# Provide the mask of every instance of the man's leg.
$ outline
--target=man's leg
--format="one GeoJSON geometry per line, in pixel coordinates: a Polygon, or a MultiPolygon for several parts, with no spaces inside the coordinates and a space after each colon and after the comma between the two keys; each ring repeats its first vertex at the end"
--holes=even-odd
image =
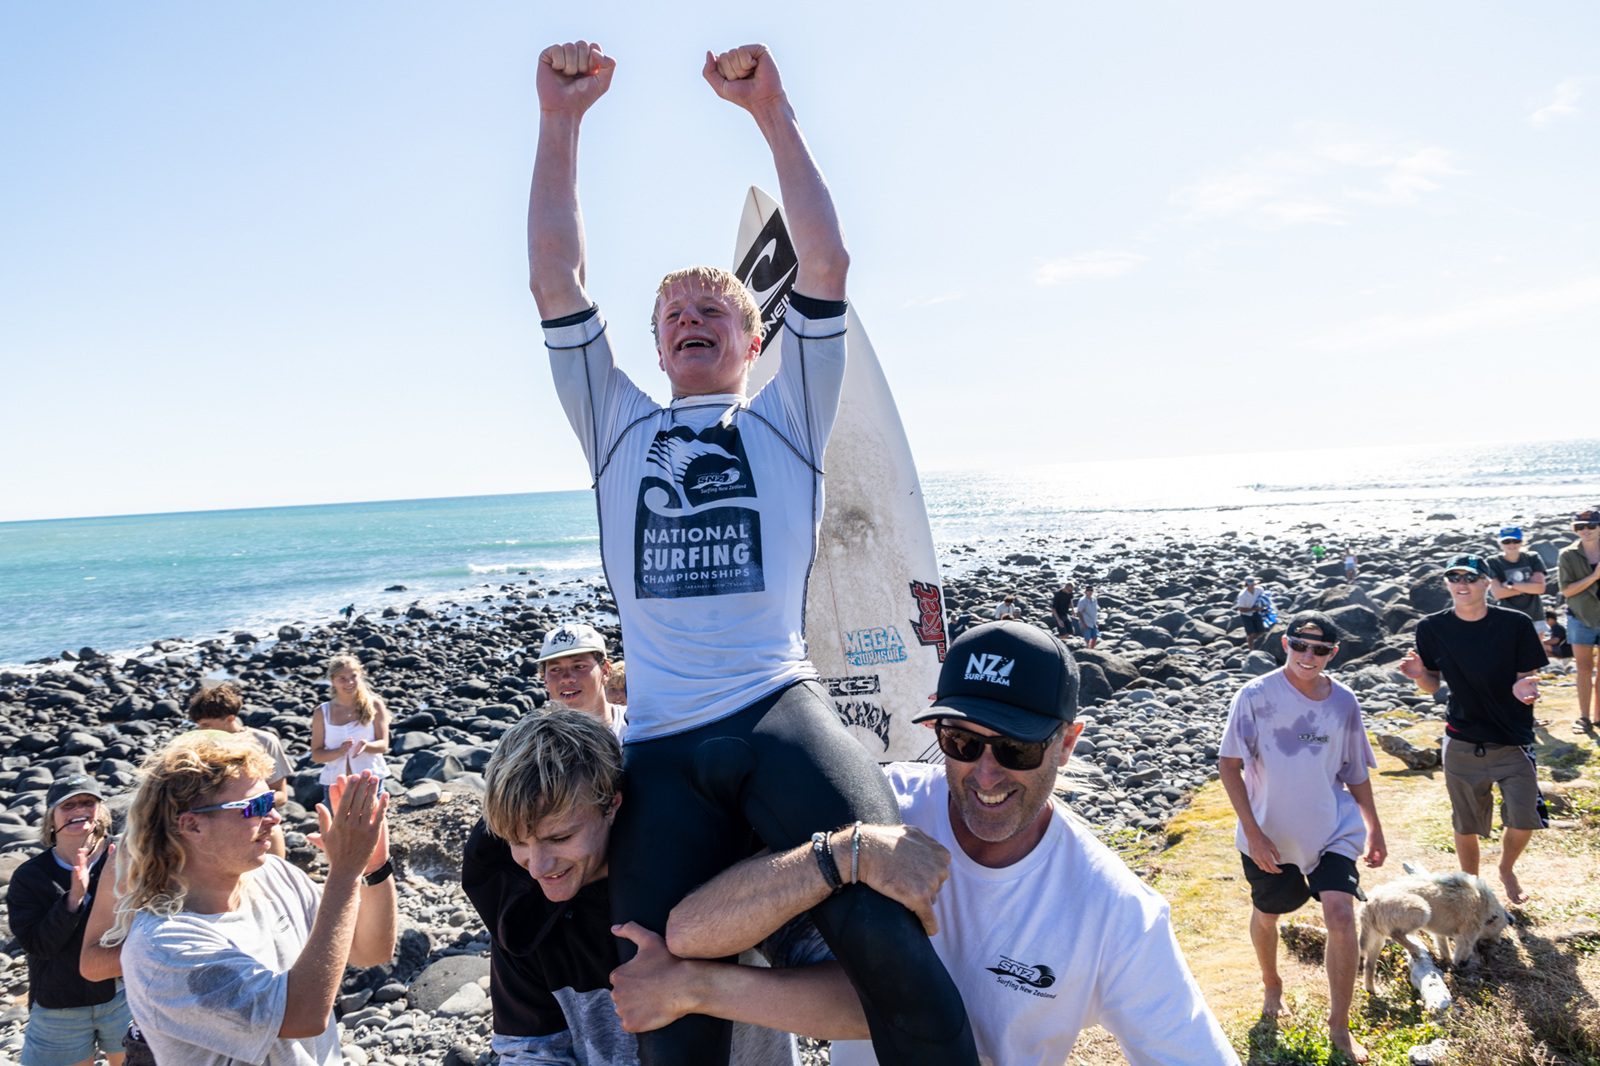
{"type": "Polygon", "coordinates": [[[1262,1015],[1276,1018],[1282,1011],[1282,980],[1277,967],[1277,952],[1278,946],[1277,915],[1266,913],[1252,906],[1250,924],[1250,936],[1261,973],[1264,992],[1262,1015]]]}
{"type": "MultiPolygon", "coordinates": [[[[903,906],[862,885],[852,885],[812,909],[811,917],[860,995],[871,1031],[874,1051],[880,1064],[973,1066],[978,1062],[972,1031],[961,996],[917,918],[903,906]]],[[[805,842],[813,831],[830,830],[855,821],[892,825],[900,821],[898,805],[880,768],[844,728],[819,686],[808,682],[790,686],[773,703],[747,738],[757,762],[742,791],[743,812],[769,847],[780,851],[805,842]]]]}
{"type": "Polygon", "coordinates": [[[1330,989],[1329,1034],[1331,1044],[1356,1063],[1367,1062],[1367,1052],[1354,1038],[1349,1030],[1350,1012],[1359,953],[1354,912],[1354,897],[1344,892],[1326,890],[1320,895],[1327,935],[1324,960],[1330,989]]]}
{"type": "Polygon", "coordinates": [[[1532,830],[1511,828],[1504,829],[1501,855],[1499,863],[1499,873],[1509,902],[1521,904],[1527,900],[1528,896],[1522,889],[1514,871],[1515,863],[1525,849],[1531,838],[1532,830]]]}
{"type": "Polygon", "coordinates": [[[1457,832],[1454,836],[1456,854],[1459,868],[1464,872],[1477,875],[1479,867],[1479,840],[1475,834],[1465,834],[1457,832]]]}

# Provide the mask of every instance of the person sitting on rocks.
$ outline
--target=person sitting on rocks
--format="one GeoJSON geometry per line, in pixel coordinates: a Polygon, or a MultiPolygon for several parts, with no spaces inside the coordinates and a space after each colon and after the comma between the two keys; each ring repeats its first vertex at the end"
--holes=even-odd
{"type": "Polygon", "coordinates": [[[1521,612],[1529,616],[1542,638],[1548,626],[1544,619],[1542,599],[1546,586],[1546,576],[1544,562],[1537,553],[1523,551],[1523,533],[1520,527],[1511,526],[1499,529],[1498,540],[1501,550],[1499,555],[1487,557],[1491,592],[1496,605],[1521,612]]]}
{"type": "Polygon", "coordinates": [[[1265,986],[1264,1016],[1275,1017],[1283,1010],[1282,981],[1277,967],[1278,919],[1315,898],[1321,903],[1327,935],[1324,959],[1330,991],[1329,1030],[1331,1044],[1355,1062],[1367,1062],[1367,1053],[1348,1030],[1359,954],[1354,904],[1361,895],[1356,858],[1375,868],[1384,864],[1386,846],[1368,773],[1376,764],[1354,692],[1323,673],[1340,641],[1335,623],[1322,612],[1303,612],[1292,618],[1282,639],[1286,665],[1244,685],[1234,699],[1219,747],[1220,778],[1238,819],[1236,842],[1251,893],[1250,935],[1265,986]]]}
{"type": "MultiPolygon", "coordinates": [[[[1079,676],[1074,658],[1058,638],[1024,623],[1000,621],[971,628],[952,641],[942,666],[934,705],[916,715],[936,732],[944,764],[898,763],[887,768],[908,830],[919,829],[950,852],[949,878],[932,902],[933,944],[957,981],[973,1024],[982,1061],[1013,1066],[1058,1066],[1068,1060],[1081,1028],[1099,1023],[1117,1039],[1129,1062],[1216,1066],[1240,1061],[1196,986],[1170,925],[1168,905],[1054,798],[1058,770],[1066,764],[1084,725],[1076,721],[1079,676]]],[[[667,947],[683,956],[718,957],[757,942],[772,928],[766,921],[801,912],[836,893],[846,877],[796,878],[793,871],[813,868],[815,848],[803,846],[780,854],[750,859],[706,884],[672,911],[667,947]]],[[[865,1043],[836,1042],[831,1049],[833,1066],[861,1066],[875,1061],[865,1043]]],[[[843,874],[846,833],[830,845],[843,874]]]]}
{"type": "Polygon", "coordinates": [[[1567,630],[1560,622],[1558,613],[1553,610],[1546,610],[1545,614],[1546,630],[1543,642],[1550,659],[1571,659],[1574,654],[1572,644],[1568,641],[1567,630]]]}
{"type": "Polygon", "coordinates": [[[1099,624],[1100,616],[1100,608],[1097,598],[1095,586],[1090,585],[1085,588],[1083,596],[1079,598],[1074,609],[1087,648],[1092,650],[1096,647],[1100,634],[1099,624]]]}
{"type": "Polygon", "coordinates": [[[346,965],[377,966],[394,955],[397,900],[388,853],[385,815],[388,798],[373,775],[341,776],[333,783],[331,808],[318,804],[319,842],[328,860],[328,876],[320,888],[296,867],[270,853],[270,827],[281,820],[265,779],[272,766],[260,749],[246,740],[203,733],[178,738],[146,760],[129,814],[120,865],[116,921],[101,943],[121,947],[120,959],[130,1007],[158,1062],[167,1065],[222,1061],[329,1064],[341,1061],[339,1031],[331,1012],[346,965]]]}
{"type": "Polygon", "coordinates": [[[1509,902],[1522,903],[1528,899],[1515,873],[1515,863],[1536,830],[1546,827],[1532,750],[1535,739],[1532,706],[1539,698],[1537,673],[1549,660],[1530,620],[1522,613],[1488,605],[1489,566],[1480,556],[1460,554],[1447,561],[1444,571],[1453,606],[1422,618],[1416,629],[1416,645],[1397,666],[1400,673],[1429,695],[1448,682],[1449,693],[1443,747],[1443,768],[1450,801],[1458,866],[1466,873],[1479,873],[1479,839],[1492,833],[1494,787],[1500,787],[1504,827],[1499,872],[1509,902]]]}
{"type": "Polygon", "coordinates": [[[607,656],[606,642],[602,634],[592,626],[581,623],[565,623],[550,631],[542,642],[538,663],[550,699],[565,707],[592,715],[620,738],[624,736],[626,708],[610,701],[607,691],[614,668],[607,656]]]}
{"type": "Polygon", "coordinates": [[[1258,588],[1255,577],[1247,577],[1236,600],[1235,606],[1243,621],[1246,637],[1247,651],[1253,651],[1266,633],[1264,618],[1263,592],[1258,588]]]}
{"type": "Polygon", "coordinates": [[[1014,594],[1006,594],[1001,602],[994,607],[992,614],[994,620],[1020,620],[1021,611],[1014,594]]]}
{"type": "MultiPolygon", "coordinates": [[[[231,682],[202,685],[191,697],[188,704],[188,713],[198,731],[215,731],[230,734],[243,734],[256,742],[272,762],[268,785],[276,794],[276,806],[281,810],[289,799],[288,778],[293,770],[278,736],[269,730],[244,726],[238,716],[243,706],[243,698],[237,686],[231,682]]],[[[286,855],[283,831],[280,823],[272,827],[272,853],[280,858],[286,855]]]]}
{"type": "Polygon", "coordinates": [[[111,851],[110,836],[112,818],[99,782],[85,774],[73,774],[54,781],[47,790],[40,836],[47,848],[16,867],[7,887],[6,900],[10,926],[27,959],[28,1011],[20,1062],[45,1066],[87,1066],[95,1061],[97,1046],[110,1066],[123,1066],[122,1039],[131,1019],[124,992],[113,979],[87,979],[79,973],[78,959],[93,901],[98,896],[111,851]]]}
{"type": "MultiPolygon", "coordinates": [[[[770,147],[796,259],[794,286],[782,316],[779,369],[754,396],[747,395],[750,368],[762,349],[762,310],[737,276],[715,267],[693,267],[666,275],[657,292],[652,319],[658,358],[673,398],[658,404],[615,365],[604,320],[584,288],[587,255],[576,192],[580,122],[609,87],[617,63],[597,45],[577,40],[543,50],[535,77],[540,117],[528,218],[530,288],[540,309],[557,395],[586,455],[600,513],[601,549],[629,653],[632,678],[625,762],[635,801],[620,807],[613,838],[614,916],[660,933],[672,906],[694,887],[743,856],[750,828],[775,849],[791,847],[817,831],[856,821],[895,822],[895,800],[871,757],[841,723],[807,656],[803,610],[823,512],[823,456],[837,414],[845,370],[848,254],[830,192],[799,128],[775,60],[764,45],[748,45],[706,57],[701,73],[716,95],[748,112],[770,147]]],[[[819,907],[813,919],[862,994],[875,1039],[899,1061],[970,1066],[977,1061],[960,998],[914,915],[892,900],[864,891],[819,907]]],[[[726,1022],[695,1016],[643,1037],[647,1061],[704,1064],[721,1060],[729,1038],[726,1022]]],[[[699,155],[718,150],[699,137],[699,155]]]]}
{"type": "Polygon", "coordinates": [[[390,715],[384,699],[371,690],[362,662],[353,655],[341,654],[329,659],[327,674],[330,686],[330,699],[320,705],[311,718],[310,758],[322,767],[318,778],[324,789],[325,802],[331,802],[331,785],[340,776],[368,772],[378,778],[382,789],[388,769],[384,753],[388,751],[390,715]]]}
{"type": "MultiPolygon", "coordinates": [[[[494,1051],[508,1064],[600,1062],[622,1066],[640,1061],[634,1033],[658,1028],[692,1012],[751,1024],[734,1026],[733,1056],[736,1063],[791,1062],[792,1038],[763,1026],[801,1031],[824,1038],[863,1037],[868,1031],[858,998],[809,923],[797,923],[767,945],[777,969],[678,959],[667,950],[662,937],[635,923],[611,925],[609,847],[612,825],[624,800],[620,745],[594,716],[567,708],[523,718],[503,736],[485,771],[484,815],[469,835],[462,867],[462,886],[489,930],[494,1051]],[[616,968],[615,937],[623,937],[638,949],[632,960],[616,968]]],[[[869,828],[853,872],[866,884],[901,893],[924,913],[949,861],[942,848],[905,827],[869,828]]],[[[809,856],[788,872],[791,882],[823,884],[823,875],[809,856]]],[[[845,859],[852,828],[835,833],[838,875],[852,867],[845,859]]],[[[775,916],[773,901],[754,901],[759,920],[780,926],[790,915],[775,916]]]]}

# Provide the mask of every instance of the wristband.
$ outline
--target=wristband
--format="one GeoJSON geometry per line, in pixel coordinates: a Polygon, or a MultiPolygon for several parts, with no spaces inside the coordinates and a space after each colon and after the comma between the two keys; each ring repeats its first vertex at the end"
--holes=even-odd
{"type": "Polygon", "coordinates": [[[369,887],[375,886],[390,878],[394,872],[394,865],[390,857],[378,868],[369,874],[364,874],[362,878],[363,883],[369,887]]]}
{"type": "Polygon", "coordinates": [[[831,892],[838,892],[843,886],[838,868],[833,856],[827,833],[817,832],[812,835],[812,849],[819,868],[831,892]]]}

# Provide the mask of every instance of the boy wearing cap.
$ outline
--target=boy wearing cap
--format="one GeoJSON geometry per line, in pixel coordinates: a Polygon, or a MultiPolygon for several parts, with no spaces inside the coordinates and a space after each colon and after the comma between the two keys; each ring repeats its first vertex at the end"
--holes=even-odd
{"type": "Polygon", "coordinates": [[[1520,903],[1527,899],[1513,870],[1533,831],[1544,827],[1532,750],[1534,740],[1532,704],[1538,699],[1537,671],[1548,663],[1546,652],[1526,614],[1487,605],[1489,564],[1477,555],[1452,556],[1443,570],[1453,606],[1422,619],[1416,630],[1416,649],[1408,652],[1397,668],[1426,694],[1436,693],[1443,683],[1449,686],[1443,761],[1447,789],[1450,799],[1458,865],[1469,874],[1479,873],[1479,838],[1491,835],[1494,786],[1500,786],[1502,821],[1505,827],[1499,871],[1509,902],[1520,903]]]}
{"type": "Polygon", "coordinates": [[[1543,560],[1535,553],[1523,554],[1523,532],[1519,526],[1503,527],[1497,537],[1501,550],[1500,554],[1486,559],[1491,591],[1497,605],[1526,614],[1533,622],[1541,637],[1547,630],[1543,615],[1542,596],[1547,585],[1543,560]]]}
{"type": "Polygon", "coordinates": [[[1353,904],[1361,895],[1356,860],[1363,855],[1368,867],[1381,867],[1387,852],[1368,774],[1376,762],[1363,726],[1360,707],[1351,690],[1323,673],[1339,645],[1336,624],[1322,612],[1303,612],[1292,618],[1282,639],[1286,660],[1284,667],[1246,683],[1234,699],[1219,748],[1219,775],[1238,819],[1236,842],[1252,898],[1250,933],[1265,988],[1263,1015],[1276,1016],[1282,1011],[1282,981],[1277,968],[1277,919],[1315,898],[1321,903],[1328,936],[1325,957],[1330,993],[1329,1030],[1331,1044],[1355,1062],[1367,1062],[1367,1053],[1349,1032],[1349,1014],[1359,956],[1353,904]]]}
{"type": "MultiPolygon", "coordinates": [[[[933,902],[934,947],[962,992],[982,1060],[1017,1066],[1057,1066],[1066,1060],[1082,1027],[1098,1023],[1113,1034],[1131,1062],[1177,1064],[1238,1063],[1238,1058],[1205,1003],[1171,930],[1167,904],[1052,797],[1057,777],[1084,726],[1076,720],[1079,672],[1071,654],[1058,639],[1036,627],[1008,620],[973,627],[951,643],[941,672],[935,704],[916,717],[936,731],[945,764],[896,763],[887,769],[906,826],[920,829],[950,852],[950,876],[933,902]]],[[[717,957],[756,941],[768,930],[749,922],[753,901],[784,901],[789,914],[854,891],[845,875],[841,890],[825,875],[799,879],[792,871],[813,861],[810,847],[748,860],[694,892],[671,913],[668,949],[688,957],[717,957]]],[[[861,1066],[875,1061],[866,1043],[835,1042],[831,1052],[834,1066],[861,1066]]],[[[832,846],[841,872],[855,860],[837,839],[832,846]]]]}
{"type": "Polygon", "coordinates": [[[550,698],[564,706],[593,716],[621,739],[626,727],[626,707],[610,701],[608,693],[612,670],[604,637],[592,626],[581,623],[565,623],[550,631],[543,641],[537,662],[550,698]]]}
{"type": "Polygon", "coordinates": [[[1560,552],[1558,560],[1558,586],[1567,608],[1567,628],[1576,670],[1579,719],[1573,724],[1578,732],[1587,733],[1593,731],[1595,694],[1600,687],[1600,600],[1600,509],[1592,508],[1574,514],[1573,527],[1578,539],[1560,552]]]}
{"type": "Polygon", "coordinates": [[[1242,618],[1246,633],[1247,650],[1253,650],[1266,633],[1263,611],[1262,594],[1258,588],[1254,577],[1247,577],[1234,605],[1242,618]]]}

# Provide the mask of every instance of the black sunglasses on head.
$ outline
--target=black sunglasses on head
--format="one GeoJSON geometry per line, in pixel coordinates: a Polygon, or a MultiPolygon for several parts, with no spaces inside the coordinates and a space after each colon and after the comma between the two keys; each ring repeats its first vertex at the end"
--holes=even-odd
{"type": "Polygon", "coordinates": [[[985,747],[990,747],[996,761],[1001,767],[1009,770],[1022,771],[1037,769],[1043,761],[1045,751],[1054,737],[1054,733],[1043,741],[1028,742],[1002,736],[984,736],[941,723],[935,726],[938,745],[946,757],[962,763],[973,763],[979,760],[985,747]]]}

